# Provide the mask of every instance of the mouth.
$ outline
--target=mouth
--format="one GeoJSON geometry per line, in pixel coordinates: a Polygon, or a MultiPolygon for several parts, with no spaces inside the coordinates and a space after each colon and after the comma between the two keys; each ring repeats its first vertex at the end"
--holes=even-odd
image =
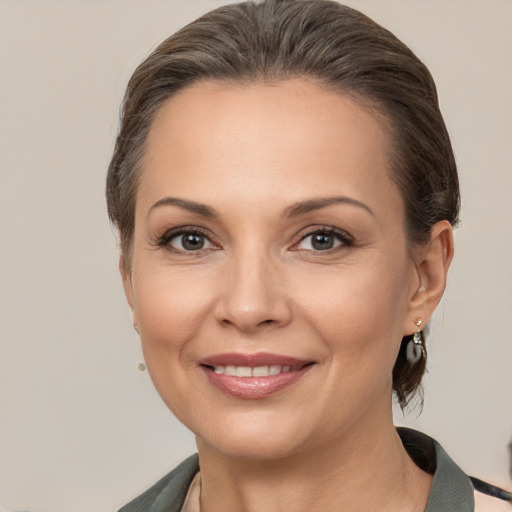
{"type": "Polygon", "coordinates": [[[253,367],[247,366],[235,366],[231,365],[225,366],[218,365],[218,366],[211,367],[215,373],[220,374],[241,377],[241,378],[258,377],[266,377],[283,373],[300,370],[301,367],[294,367],[287,365],[282,366],[280,365],[269,365],[253,367]]]}
{"type": "Polygon", "coordinates": [[[303,360],[280,355],[260,353],[248,355],[233,353],[235,354],[221,354],[204,359],[198,364],[200,368],[214,387],[228,395],[244,399],[261,399],[281,391],[298,382],[315,365],[314,361],[303,360]]]}

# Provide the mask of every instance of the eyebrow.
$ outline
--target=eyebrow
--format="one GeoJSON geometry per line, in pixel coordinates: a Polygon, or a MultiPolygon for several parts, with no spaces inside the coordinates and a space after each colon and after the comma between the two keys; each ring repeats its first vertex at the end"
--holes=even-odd
{"type": "Polygon", "coordinates": [[[207,205],[193,201],[171,197],[164,197],[152,205],[148,212],[148,217],[154,209],[164,206],[176,206],[189,212],[197,214],[204,217],[213,219],[218,217],[217,213],[214,209],[207,205]]]}
{"type": "MultiPolygon", "coordinates": [[[[374,216],[372,210],[365,204],[355,199],[344,196],[335,196],[333,197],[319,198],[307,200],[295,203],[291,205],[284,210],[283,216],[288,218],[295,217],[335,204],[346,204],[358,207],[366,211],[374,216]]],[[[152,205],[148,213],[148,217],[154,209],[165,206],[175,206],[200,216],[212,219],[216,219],[220,216],[215,209],[205,204],[169,196],[161,199],[152,205]]]]}
{"type": "Polygon", "coordinates": [[[284,215],[287,217],[294,217],[329,206],[335,204],[346,204],[358,207],[365,210],[373,216],[375,215],[372,210],[364,203],[352,198],[344,196],[335,196],[333,197],[320,198],[299,202],[294,204],[285,209],[284,215]]]}

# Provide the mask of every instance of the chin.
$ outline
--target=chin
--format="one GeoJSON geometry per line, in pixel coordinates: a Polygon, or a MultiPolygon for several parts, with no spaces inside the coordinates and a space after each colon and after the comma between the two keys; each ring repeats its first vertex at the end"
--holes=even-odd
{"type": "Polygon", "coordinates": [[[296,425],[287,423],[281,418],[277,421],[271,421],[268,417],[264,418],[255,414],[247,421],[238,421],[234,419],[214,425],[207,431],[203,428],[196,429],[192,428],[196,435],[197,445],[200,452],[202,448],[213,449],[230,458],[260,460],[273,460],[285,458],[299,452],[307,443],[308,434],[303,429],[297,429],[296,425]]]}
{"type": "Polygon", "coordinates": [[[233,460],[240,459],[259,461],[267,461],[284,459],[297,453],[301,450],[295,444],[291,445],[288,440],[277,438],[270,439],[262,436],[256,437],[244,435],[240,436],[234,436],[226,435],[221,439],[205,439],[197,437],[197,445],[200,452],[205,445],[226,457],[233,460]]]}

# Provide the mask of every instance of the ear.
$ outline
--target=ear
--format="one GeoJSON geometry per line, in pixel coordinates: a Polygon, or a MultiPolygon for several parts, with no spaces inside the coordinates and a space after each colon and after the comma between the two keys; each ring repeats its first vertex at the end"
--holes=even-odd
{"type": "Polygon", "coordinates": [[[135,329],[137,330],[135,317],[134,310],[134,299],[132,282],[131,271],[125,257],[121,253],[119,260],[119,269],[121,276],[124,290],[126,298],[131,310],[132,314],[132,321],[135,329]]]}
{"type": "Polygon", "coordinates": [[[416,322],[421,318],[423,327],[427,324],[440,301],[445,290],[448,270],[453,257],[454,249],[452,227],[448,221],[444,220],[433,225],[429,242],[415,251],[415,270],[419,286],[412,293],[409,303],[409,309],[404,330],[404,335],[413,334],[418,328],[416,322]]]}

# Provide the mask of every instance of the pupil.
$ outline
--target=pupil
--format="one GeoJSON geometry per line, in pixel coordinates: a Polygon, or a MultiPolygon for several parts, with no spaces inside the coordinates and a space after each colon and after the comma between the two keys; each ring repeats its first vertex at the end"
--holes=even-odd
{"type": "Polygon", "coordinates": [[[190,235],[184,235],[182,239],[182,244],[185,249],[190,250],[198,250],[202,248],[204,244],[204,239],[202,236],[193,234],[188,234],[190,235]]]}
{"type": "Polygon", "coordinates": [[[320,250],[326,250],[332,248],[334,243],[333,235],[321,234],[315,234],[312,240],[312,245],[315,249],[320,250]]]}

